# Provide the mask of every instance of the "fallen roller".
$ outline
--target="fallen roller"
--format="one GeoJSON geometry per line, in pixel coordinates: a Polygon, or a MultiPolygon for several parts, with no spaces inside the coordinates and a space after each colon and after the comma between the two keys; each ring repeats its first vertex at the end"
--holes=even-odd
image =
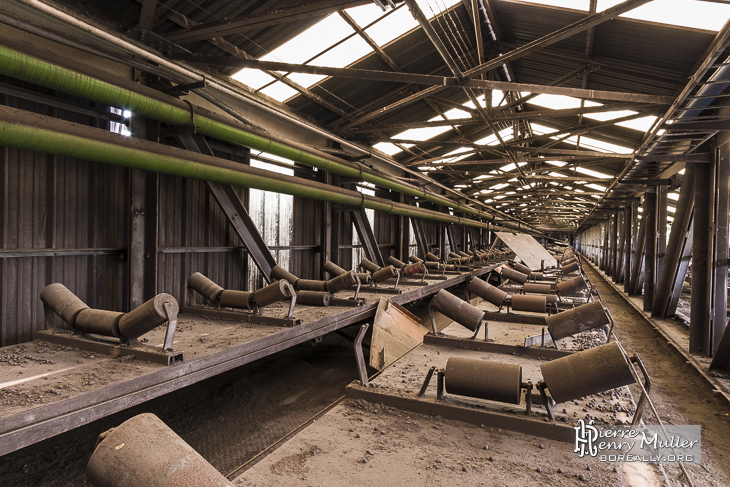
{"type": "Polygon", "coordinates": [[[470,330],[474,332],[473,339],[477,336],[480,327],[484,322],[485,337],[485,341],[488,340],[488,326],[484,317],[484,311],[459,298],[443,289],[434,296],[428,306],[428,310],[431,321],[432,329],[434,335],[438,335],[434,311],[437,311],[470,330]]]}
{"type": "Polygon", "coordinates": [[[616,341],[541,364],[543,380],[536,386],[542,396],[549,418],[554,421],[550,400],[547,396],[546,389],[555,403],[562,403],[635,383],[636,379],[630,363],[635,363],[640,369],[644,378],[644,384],[632,423],[634,426],[640,421],[644,405],[651,388],[651,381],[639,355],[634,355],[629,359],[616,341]]]}
{"type": "Polygon", "coordinates": [[[456,357],[449,357],[445,369],[430,368],[418,394],[419,398],[424,395],[434,374],[437,373],[437,398],[443,401],[446,392],[452,394],[504,403],[519,405],[521,401],[523,388],[525,390],[526,406],[526,415],[531,413],[533,383],[522,381],[522,366],[515,364],[508,364],[499,362],[456,357]]]}
{"type": "Polygon", "coordinates": [[[171,429],[156,416],[148,412],[127,420],[119,426],[101,434],[86,469],[86,482],[89,487],[117,487],[140,486],[173,487],[234,487],[231,483],[171,429]]]}
{"type": "Polygon", "coordinates": [[[40,296],[43,303],[46,329],[51,330],[54,326],[54,313],[59,315],[74,331],[89,338],[89,334],[116,338],[124,345],[128,345],[160,325],[167,323],[167,329],[162,347],[162,351],[171,350],[177,323],[179,307],[175,298],[169,294],[161,293],[128,313],[89,308],[82,300],[60,283],[51,283],[43,289],[40,296]]]}
{"type": "Polygon", "coordinates": [[[283,301],[290,301],[287,318],[292,319],[297,298],[297,294],[292,285],[287,280],[279,280],[253,292],[236,290],[226,290],[199,272],[195,272],[189,278],[187,284],[187,291],[188,301],[191,305],[194,301],[193,291],[199,292],[214,308],[226,308],[245,309],[263,316],[264,307],[283,301]]]}

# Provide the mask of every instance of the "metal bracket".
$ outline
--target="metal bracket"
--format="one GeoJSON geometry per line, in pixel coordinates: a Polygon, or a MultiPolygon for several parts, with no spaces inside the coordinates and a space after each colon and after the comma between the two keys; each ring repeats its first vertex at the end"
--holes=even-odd
{"type": "Polygon", "coordinates": [[[184,95],[188,95],[190,90],[205,88],[207,85],[207,81],[205,77],[203,79],[196,82],[189,83],[172,86],[161,91],[167,94],[175,97],[184,95]]]}
{"type": "Polygon", "coordinates": [[[555,418],[552,410],[551,399],[549,399],[545,391],[546,385],[542,380],[536,387],[540,393],[541,397],[547,413],[549,420],[554,422],[555,418]]]}
{"type": "Polygon", "coordinates": [[[173,305],[167,301],[163,304],[168,321],[168,323],[162,348],[164,352],[172,349],[172,348],[177,325],[177,313],[173,309],[173,305]]]}
{"type": "Polygon", "coordinates": [[[368,381],[367,371],[362,348],[362,342],[369,327],[368,322],[362,325],[354,342],[354,348],[360,381],[363,386],[368,386],[369,382],[368,381]]]}

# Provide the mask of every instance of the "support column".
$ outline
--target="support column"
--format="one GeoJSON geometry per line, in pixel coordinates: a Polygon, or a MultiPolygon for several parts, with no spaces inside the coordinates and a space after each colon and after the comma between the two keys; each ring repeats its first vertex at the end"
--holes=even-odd
{"type": "Polygon", "coordinates": [[[667,245],[668,203],[668,193],[669,191],[667,186],[657,186],[656,215],[656,246],[655,283],[655,287],[659,276],[664,259],[667,245]]]}
{"type": "Polygon", "coordinates": [[[690,326],[690,333],[689,352],[701,352],[710,356],[710,310],[711,288],[710,258],[712,254],[713,232],[714,173],[712,164],[704,163],[696,163],[694,189],[694,216],[692,262],[690,326]]]}
{"type": "MultiPolygon", "coordinates": [[[[398,259],[405,262],[408,258],[410,253],[410,239],[411,225],[412,218],[404,216],[398,216],[398,223],[400,231],[398,235],[397,251],[398,259]]],[[[406,203],[406,199],[405,195],[401,194],[399,196],[399,202],[402,204],[406,203]]],[[[421,249],[419,247],[419,254],[421,249]]]]}
{"type": "Polygon", "coordinates": [[[632,247],[633,211],[632,206],[627,205],[624,210],[624,237],[623,248],[624,252],[623,257],[623,267],[620,279],[624,284],[624,291],[628,293],[628,288],[630,280],[631,254],[632,247]]]}
{"type": "Polygon", "coordinates": [[[608,257],[610,226],[610,219],[603,224],[603,244],[601,247],[601,253],[599,269],[607,273],[608,263],[608,257]]]}
{"type": "Polygon", "coordinates": [[[713,283],[714,287],[712,307],[713,313],[711,333],[711,342],[710,351],[714,356],[727,325],[727,285],[730,236],[730,143],[726,143],[720,147],[716,156],[717,160],[715,171],[716,177],[715,226],[716,234],[714,256],[713,283]]]}
{"type": "Polygon", "coordinates": [[[616,282],[616,278],[618,266],[617,262],[618,260],[618,242],[619,214],[615,213],[612,225],[611,242],[610,272],[609,274],[612,278],[614,282],[616,282]]]}
{"type": "Polygon", "coordinates": [[[678,298],[673,295],[681,292],[681,284],[685,277],[687,262],[683,260],[683,255],[689,252],[692,246],[692,234],[688,233],[691,227],[694,205],[694,198],[695,164],[687,164],[674,217],[662,267],[658,280],[654,302],[652,306],[652,315],[664,318],[674,314],[673,304],[678,298]]]}
{"type": "Polygon", "coordinates": [[[644,273],[644,290],[643,310],[650,311],[654,302],[655,292],[655,287],[656,237],[657,233],[656,228],[657,198],[657,194],[653,192],[647,192],[645,195],[645,200],[643,216],[645,231],[645,250],[644,273]]]}

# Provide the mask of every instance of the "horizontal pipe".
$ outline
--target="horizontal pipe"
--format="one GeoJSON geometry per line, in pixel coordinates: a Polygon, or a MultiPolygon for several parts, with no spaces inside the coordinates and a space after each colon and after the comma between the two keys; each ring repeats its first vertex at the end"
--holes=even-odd
{"type": "Polygon", "coordinates": [[[359,192],[296,177],[288,176],[145,140],[123,136],[98,129],[8,107],[0,106],[0,145],[161,173],[258,189],[351,206],[367,208],[397,215],[418,217],[438,221],[477,227],[487,227],[486,223],[391,201],[387,199],[365,195],[359,192]]]}
{"type": "MultiPolygon", "coordinates": [[[[365,181],[409,196],[421,198],[441,206],[451,208],[456,212],[470,214],[489,221],[494,220],[493,214],[462,205],[421,188],[399,182],[371,172],[361,166],[322,153],[292,141],[254,130],[224,119],[197,107],[193,111],[187,103],[159,93],[140,94],[139,90],[121,86],[117,83],[101,79],[24,53],[6,46],[0,46],[0,73],[18,79],[100,103],[127,109],[138,115],[175,126],[194,125],[198,133],[234,144],[274,154],[305,165],[346,177],[361,178],[365,181]]],[[[536,229],[510,222],[500,222],[504,227],[541,233],[536,229]]]]}

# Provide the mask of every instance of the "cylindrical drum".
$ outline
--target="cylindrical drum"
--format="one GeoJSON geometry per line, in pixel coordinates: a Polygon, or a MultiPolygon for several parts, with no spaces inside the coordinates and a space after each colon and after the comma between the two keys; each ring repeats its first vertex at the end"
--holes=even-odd
{"type": "Polygon", "coordinates": [[[568,274],[573,273],[579,270],[579,266],[577,262],[573,262],[563,267],[562,266],[562,270],[563,274],[568,274]]]}
{"type": "Polygon", "coordinates": [[[427,252],[426,256],[426,260],[432,262],[439,262],[440,260],[440,258],[434,254],[430,252],[427,252]]]}
{"type": "Polygon", "coordinates": [[[563,338],[574,335],[578,333],[607,325],[610,321],[602,305],[599,301],[594,301],[553,315],[546,318],[546,324],[550,333],[554,340],[563,338]]]}
{"type": "Polygon", "coordinates": [[[456,266],[448,264],[444,264],[443,267],[444,270],[447,271],[454,271],[456,270],[456,266]]]}
{"type": "Polygon", "coordinates": [[[532,271],[529,267],[523,264],[519,263],[514,263],[514,269],[521,273],[525,274],[529,277],[531,275],[532,271]]]}
{"type": "Polygon", "coordinates": [[[414,255],[410,255],[409,258],[409,260],[411,263],[422,262],[424,261],[418,257],[414,255]]]}
{"type": "Polygon", "coordinates": [[[529,275],[535,280],[538,281],[540,281],[544,279],[544,273],[542,272],[534,272],[529,275]]]}
{"type": "Polygon", "coordinates": [[[179,309],[178,303],[173,296],[165,293],[161,293],[135,309],[123,315],[119,322],[119,330],[121,337],[128,339],[134,339],[143,335],[158,326],[164,323],[168,320],[164,305],[165,303],[169,303],[172,308],[172,312],[176,315],[179,309]]]}
{"type": "Polygon", "coordinates": [[[558,302],[558,296],[554,294],[548,294],[550,295],[545,295],[548,305],[556,305],[558,302]]]}
{"type": "Polygon", "coordinates": [[[387,263],[399,269],[403,268],[406,264],[403,262],[392,256],[388,256],[387,263]]]}
{"type": "Polygon", "coordinates": [[[86,484],[90,487],[117,487],[140,486],[173,487],[233,487],[233,485],[199,454],[153,414],[145,413],[128,420],[112,430],[96,448],[89,461],[86,471],[86,484]]]}
{"type": "Polygon", "coordinates": [[[493,286],[478,278],[474,278],[469,282],[468,287],[469,292],[473,293],[485,300],[496,306],[501,307],[507,295],[507,293],[494,286],[493,286]]]}
{"type": "Polygon", "coordinates": [[[518,283],[523,285],[527,280],[527,275],[518,271],[517,271],[505,266],[506,267],[502,267],[502,277],[518,283]]]}
{"type": "Polygon", "coordinates": [[[347,271],[330,261],[326,261],[323,266],[324,270],[332,277],[335,277],[345,273],[347,271]]]}
{"type": "Polygon", "coordinates": [[[403,267],[401,271],[402,275],[406,276],[415,274],[423,272],[424,267],[422,263],[419,262],[415,263],[409,264],[403,267]]]}
{"type": "Polygon", "coordinates": [[[559,282],[557,285],[558,294],[559,292],[562,296],[573,294],[587,288],[587,284],[582,276],[577,276],[577,277],[559,282]]]}
{"type": "Polygon", "coordinates": [[[442,269],[441,268],[441,264],[438,262],[428,261],[424,263],[424,264],[427,269],[438,270],[442,269]]]}
{"type": "Polygon", "coordinates": [[[330,280],[326,282],[326,290],[333,294],[339,291],[342,291],[356,285],[358,281],[355,271],[349,271],[345,273],[330,280]]]}
{"type": "Polygon", "coordinates": [[[431,306],[434,310],[438,311],[454,321],[471,330],[476,331],[484,315],[484,311],[457,297],[442,289],[433,298],[431,302],[431,306]]]}
{"type": "Polygon", "coordinates": [[[379,270],[372,274],[372,278],[375,283],[379,283],[398,276],[398,272],[394,266],[390,265],[386,267],[379,270]]]}
{"type": "Polygon", "coordinates": [[[363,273],[356,273],[356,274],[359,279],[361,284],[364,285],[369,285],[371,282],[372,277],[370,273],[365,272],[363,273]]]}
{"type": "Polygon", "coordinates": [[[547,294],[551,294],[551,288],[552,288],[550,284],[542,284],[532,283],[526,282],[523,286],[523,291],[526,293],[547,294]]]}
{"type": "Polygon", "coordinates": [[[577,262],[577,260],[575,257],[571,257],[571,258],[561,261],[561,266],[564,266],[573,263],[573,262],[577,262]]]}
{"type": "Polygon", "coordinates": [[[460,259],[462,256],[454,252],[450,252],[449,255],[452,259],[460,259]]]}
{"type": "Polygon", "coordinates": [[[279,280],[254,292],[253,300],[257,306],[264,307],[282,300],[288,299],[292,296],[290,284],[285,280],[279,280]]]}
{"type": "Polygon", "coordinates": [[[327,291],[326,281],[319,280],[315,280],[299,279],[296,283],[295,288],[297,292],[301,290],[318,291],[327,291]]]}
{"type": "Polygon", "coordinates": [[[547,303],[546,296],[513,294],[511,298],[511,306],[514,311],[520,311],[542,313],[547,313],[547,303]]]}
{"type": "Polygon", "coordinates": [[[63,321],[73,328],[75,327],[75,321],[78,314],[83,310],[89,307],[73,293],[62,284],[58,283],[53,283],[46,286],[42,291],[40,295],[42,302],[49,306],[53,311],[61,317],[63,321]]]}
{"type": "Polygon", "coordinates": [[[475,359],[455,357],[450,357],[447,361],[445,372],[445,386],[448,393],[520,405],[521,397],[522,370],[520,365],[475,359]]]}
{"type": "Polygon", "coordinates": [[[577,352],[571,355],[543,363],[541,369],[544,380],[552,397],[557,403],[561,403],[634,383],[635,379],[628,361],[615,341],[592,349],[577,352]]]}
{"type": "Polygon", "coordinates": [[[284,269],[279,266],[272,267],[271,276],[272,281],[275,280],[287,280],[290,284],[295,285],[299,279],[288,271],[284,269]]]}
{"type": "Polygon", "coordinates": [[[226,290],[221,293],[219,302],[222,307],[253,309],[254,293],[246,291],[234,290],[226,290]]]}
{"type": "Polygon", "coordinates": [[[468,259],[471,259],[472,256],[469,254],[463,251],[458,251],[457,253],[461,256],[468,259]]]}
{"type": "Polygon", "coordinates": [[[296,303],[305,305],[322,306],[329,306],[331,298],[331,294],[327,292],[309,291],[304,290],[297,292],[297,299],[296,303]]]}
{"type": "Polygon", "coordinates": [[[369,260],[365,258],[363,258],[360,263],[360,267],[363,269],[372,273],[374,273],[381,269],[381,267],[369,260]]]}
{"type": "Polygon", "coordinates": [[[119,337],[119,320],[125,314],[120,312],[95,309],[84,309],[77,315],[75,324],[76,329],[84,333],[92,333],[112,337],[119,337]]]}
{"type": "Polygon", "coordinates": [[[217,303],[218,300],[221,294],[224,290],[224,288],[220,286],[199,272],[195,272],[188,278],[188,287],[193,289],[199,293],[212,303],[217,303]]]}

